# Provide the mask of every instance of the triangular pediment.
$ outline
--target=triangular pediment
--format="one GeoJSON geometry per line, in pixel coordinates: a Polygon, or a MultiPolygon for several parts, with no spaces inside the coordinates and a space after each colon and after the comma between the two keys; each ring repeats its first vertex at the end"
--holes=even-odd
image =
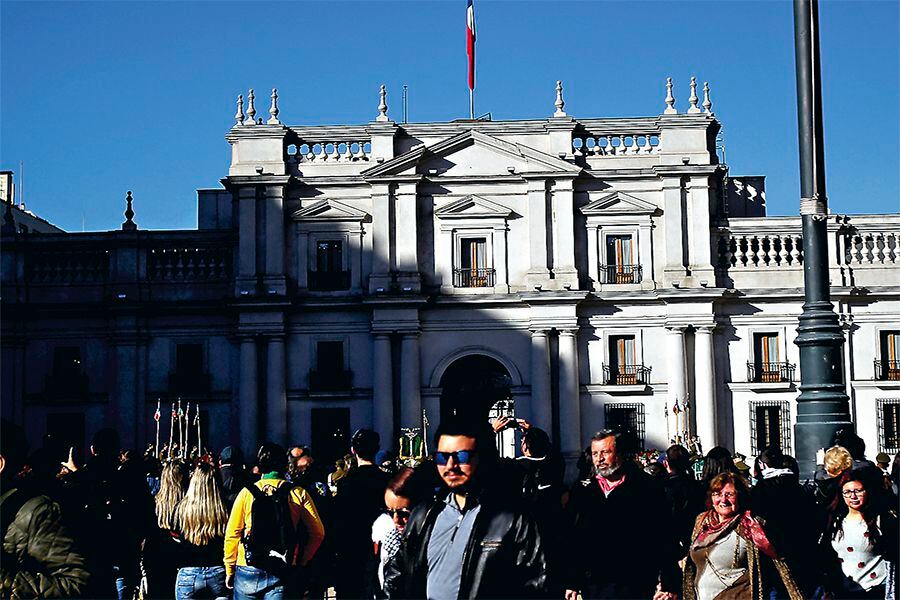
{"type": "Polygon", "coordinates": [[[300,209],[292,214],[293,221],[370,221],[370,215],[366,212],[332,199],[324,199],[306,207],[300,209]]]}
{"type": "Polygon", "coordinates": [[[468,130],[429,146],[420,146],[390,160],[361,172],[366,179],[419,174],[432,174],[455,176],[467,176],[500,175],[532,173],[545,173],[549,175],[578,175],[582,168],[558,158],[519,143],[511,142],[473,130],[468,130]]]}
{"type": "Polygon", "coordinates": [[[512,213],[512,210],[502,205],[487,199],[474,195],[469,195],[444,205],[434,210],[434,215],[438,218],[444,219],[461,218],[509,218],[512,213]]]}
{"type": "Polygon", "coordinates": [[[616,214],[647,215],[657,213],[658,207],[653,204],[631,195],[620,191],[616,191],[603,197],[593,201],[580,209],[584,215],[609,215],[616,214]]]}

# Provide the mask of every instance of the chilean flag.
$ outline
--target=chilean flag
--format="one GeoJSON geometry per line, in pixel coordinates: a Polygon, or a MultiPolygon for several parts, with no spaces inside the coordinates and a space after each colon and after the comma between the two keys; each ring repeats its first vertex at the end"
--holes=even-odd
{"type": "Polygon", "coordinates": [[[475,86],[475,43],[476,39],[474,7],[473,0],[468,0],[467,11],[467,45],[468,67],[468,85],[470,90],[474,90],[475,86]]]}

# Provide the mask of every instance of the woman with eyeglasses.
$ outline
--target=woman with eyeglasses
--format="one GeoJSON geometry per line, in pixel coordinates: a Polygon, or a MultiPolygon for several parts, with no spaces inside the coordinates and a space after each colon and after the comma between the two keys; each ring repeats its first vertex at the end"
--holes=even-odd
{"type": "Polygon", "coordinates": [[[774,566],[791,600],[800,600],[804,597],[795,583],[787,566],[778,556],[765,534],[761,524],[748,509],[749,489],[741,476],[731,472],[722,472],[711,479],[707,494],[707,510],[699,515],[696,520],[687,557],[683,561],[684,574],[683,589],[683,600],[712,600],[761,599],[773,587],[762,578],[772,570],[763,568],[763,562],[769,562],[774,566]]]}
{"type": "Polygon", "coordinates": [[[889,507],[888,496],[883,487],[880,473],[875,467],[865,466],[851,470],[841,475],[839,490],[830,507],[826,528],[821,540],[821,547],[826,558],[826,588],[833,598],[899,598],[900,594],[897,585],[898,543],[898,522],[896,508],[889,507]]]}
{"type": "Polygon", "coordinates": [[[384,496],[386,510],[374,523],[372,529],[372,538],[379,561],[377,572],[378,580],[377,590],[383,590],[384,582],[384,567],[387,562],[399,549],[403,532],[413,508],[428,498],[433,490],[433,481],[429,473],[433,472],[433,466],[425,463],[416,468],[402,467],[388,482],[384,496]]]}

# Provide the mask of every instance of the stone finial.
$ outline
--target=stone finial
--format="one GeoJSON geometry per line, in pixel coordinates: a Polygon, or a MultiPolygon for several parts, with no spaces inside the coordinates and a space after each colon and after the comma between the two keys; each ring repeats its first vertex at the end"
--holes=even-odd
{"type": "Polygon", "coordinates": [[[691,81],[690,86],[691,90],[691,94],[689,98],[689,102],[690,106],[687,112],[690,114],[696,114],[702,112],[698,106],[699,99],[696,93],[696,77],[691,77],[691,81]]]}
{"type": "Polygon", "coordinates": [[[269,111],[270,117],[267,122],[267,124],[272,125],[277,125],[281,124],[278,118],[279,111],[278,104],[278,98],[277,89],[273,87],[271,97],[271,105],[269,111]]]}
{"type": "Polygon", "coordinates": [[[387,114],[388,108],[386,101],[386,86],[381,84],[379,93],[380,99],[378,107],[378,114],[375,120],[378,122],[386,122],[390,120],[387,114]]]}
{"type": "Polygon", "coordinates": [[[238,126],[243,124],[245,117],[244,110],[244,106],[243,95],[239,93],[237,100],[237,109],[234,117],[238,126]]]}
{"type": "Polygon", "coordinates": [[[245,125],[255,125],[256,123],[255,115],[256,115],[254,90],[251,88],[248,95],[248,100],[247,117],[244,122],[245,125]]]}
{"type": "Polygon", "coordinates": [[[673,95],[673,85],[672,78],[668,76],[666,86],[667,90],[667,94],[665,100],[667,107],[664,111],[664,114],[677,114],[677,111],[675,107],[675,99],[673,95]]]}
{"type": "Polygon", "coordinates": [[[708,82],[704,82],[703,91],[704,95],[704,99],[702,104],[705,114],[710,115],[714,114],[711,111],[712,103],[710,97],[710,93],[709,86],[708,82]]]}
{"type": "Polygon", "coordinates": [[[133,209],[133,201],[132,192],[128,190],[126,198],[126,209],[123,215],[126,217],[126,221],[122,223],[122,231],[132,231],[137,230],[137,225],[133,220],[135,213],[133,209]]]}
{"type": "Polygon", "coordinates": [[[564,117],[568,114],[563,110],[565,105],[563,98],[563,88],[562,84],[559,79],[556,84],[556,96],[555,105],[556,109],[553,115],[555,117],[564,117]]]}

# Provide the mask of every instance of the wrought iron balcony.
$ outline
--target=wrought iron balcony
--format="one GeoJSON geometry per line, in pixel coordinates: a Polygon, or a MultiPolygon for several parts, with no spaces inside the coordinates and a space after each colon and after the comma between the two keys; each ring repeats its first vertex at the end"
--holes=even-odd
{"type": "Polygon", "coordinates": [[[47,400],[64,400],[83,401],[87,399],[89,395],[89,380],[87,374],[81,371],[69,373],[51,373],[46,376],[44,394],[47,400]]]}
{"type": "Polygon", "coordinates": [[[629,284],[640,283],[642,280],[642,269],[641,265],[617,265],[601,265],[600,270],[601,284],[629,284]]]}
{"type": "Polygon", "coordinates": [[[652,367],[648,367],[641,365],[611,365],[603,364],[604,382],[605,385],[631,385],[648,384],[650,380],[650,375],[652,367]]]}
{"type": "Polygon", "coordinates": [[[794,380],[794,374],[796,365],[788,362],[747,362],[747,381],[755,383],[768,383],[791,382],[794,380]]]}
{"type": "Polygon", "coordinates": [[[900,381],[900,360],[875,360],[874,365],[875,379],[881,381],[900,381]]]}
{"type": "Polygon", "coordinates": [[[495,270],[484,268],[482,269],[454,269],[453,276],[453,283],[454,287],[471,288],[494,287],[495,270]]]}
{"type": "Polygon", "coordinates": [[[316,271],[308,270],[308,289],[312,291],[335,291],[348,290],[350,287],[350,271],[316,271]]]}
{"type": "Polygon", "coordinates": [[[175,395],[192,395],[205,394],[209,392],[211,387],[211,379],[209,373],[201,372],[190,372],[184,373],[176,371],[169,374],[169,393],[175,395]]]}
{"type": "Polygon", "coordinates": [[[309,387],[310,391],[323,392],[344,391],[352,389],[353,372],[348,370],[310,370],[309,375],[309,387]]]}

